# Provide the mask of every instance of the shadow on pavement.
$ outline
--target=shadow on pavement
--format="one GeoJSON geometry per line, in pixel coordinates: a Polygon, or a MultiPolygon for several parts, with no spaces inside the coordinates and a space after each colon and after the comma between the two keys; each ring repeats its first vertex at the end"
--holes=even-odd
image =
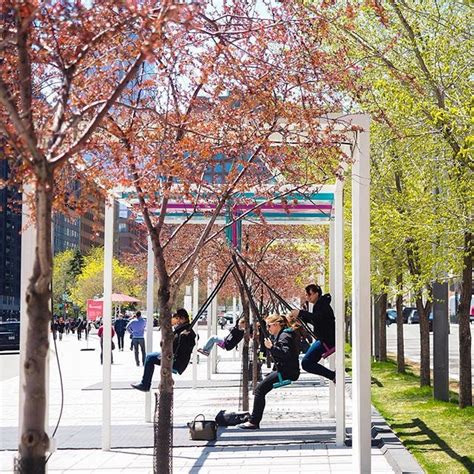
{"type": "Polygon", "coordinates": [[[404,445],[409,446],[438,445],[440,451],[444,452],[449,456],[464,466],[467,470],[467,472],[474,472],[474,463],[466,456],[461,456],[449,445],[432,430],[419,418],[414,418],[411,423],[397,424],[393,424],[392,429],[397,430],[397,436],[402,436],[409,439],[404,439],[404,445]],[[411,439],[414,437],[425,437],[428,439],[411,439]],[[408,431],[398,431],[403,429],[408,431]],[[412,431],[413,428],[417,431],[412,431]]]}

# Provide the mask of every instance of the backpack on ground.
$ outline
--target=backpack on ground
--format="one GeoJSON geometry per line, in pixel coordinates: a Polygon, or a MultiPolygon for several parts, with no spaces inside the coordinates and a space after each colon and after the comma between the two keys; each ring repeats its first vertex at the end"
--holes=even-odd
{"type": "Polygon", "coordinates": [[[249,412],[230,412],[226,413],[226,410],[221,410],[217,415],[215,419],[216,423],[220,426],[225,427],[231,426],[235,426],[239,424],[244,423],[249,420],[250,416],[249,412]]]}

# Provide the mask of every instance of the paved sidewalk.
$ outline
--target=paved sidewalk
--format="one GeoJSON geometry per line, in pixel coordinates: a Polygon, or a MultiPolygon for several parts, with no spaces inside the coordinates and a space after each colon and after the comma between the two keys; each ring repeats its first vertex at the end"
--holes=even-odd
{"type": "MultiPolygon", "coordinates": [[[[260,431],[244,432],[235,428],[219,429],[217,442],[198,442],[189,440],[186,423],[202,412],[207,418],[214,418],[220,409],[238,410],[240,392],[239,359],[219,349],[220,361],[218,365],[219,373],[206,380],[206,360],[202,356],[198,368],[198,388],[192,389],[192,364],[181,377],[176,377],[174,409],[174,445],[173,473],[257,472],[262,473],[288,472],[352,473],[352,455],[350,447],[335,448],[335,420],[328,416],[329,396],[328,384],[318,377],[303,373],[299,381],[287,387],[272,391],[267,397],[267,404],[260,431]]],[[[52,455],[48,463],[49,472],[106,473],[152,473],[153,430],[151,423],[145,423],[144,394],[130,388],[129,383],[139,381],[143,368],[135,366],[133,356],[128,347],[122,352],[114,351],[114,363],[112,371],[112,450],[108,452],[101,451],[101,371],[97,338],[91,337],[90,345],[96,347],[97,351],[80,351],[85,345],[69,335],[57,347],[64,379],[65,396],[63,416],[55,437],[58,449],[52,455]]],[[[418,465],[385,424],[384,419],[373,410],[374,436],[371,458],[373,473],[404,472],[423,472],[418,465]]],[[[0,472],[12,472],[17,440],[18,390],[18,376],[11,376],[0,383],[1,418],[0,433],[0,472]]],[[[53,429],[60,410],[61,396],[56,360],[52,358],[51,367],[50,421],[53,429]]],[[[347,395],[346,404],[348,434],[351,426],[351,399],[347,395]]],[[[158,347],[159,334],[154,332],[154,347],[158,347]]],[[[202,330],[201,341],[206,337],[202,330]]],[[[155,381],[160,377],[157,370],[155,381]]]]}

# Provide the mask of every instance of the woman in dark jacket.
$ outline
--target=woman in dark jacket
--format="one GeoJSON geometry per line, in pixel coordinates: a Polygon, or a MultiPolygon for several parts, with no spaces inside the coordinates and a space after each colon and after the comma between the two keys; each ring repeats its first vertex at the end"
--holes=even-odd
{"type": "Polygon", "coordinates": [[[288,322],[284,316],[276,315],[272,315],[266,318],[267,327],[271,337],[263,339],[265,346],[271,354],[275,362],[272,372],[263,379],[256,387],[254,401],[253,410],[248,422],[238,425],[239,428],[252,430],[259,429],[259,425],[262,418],[265,406],[265,397],[273,388],[273,384],[279,381],[278,374],[281,374],[282,379],[296,381],[300,374],[298,354],[299,356],[299,346],[297,334],[292,329],[288,327],[288,322]]]}

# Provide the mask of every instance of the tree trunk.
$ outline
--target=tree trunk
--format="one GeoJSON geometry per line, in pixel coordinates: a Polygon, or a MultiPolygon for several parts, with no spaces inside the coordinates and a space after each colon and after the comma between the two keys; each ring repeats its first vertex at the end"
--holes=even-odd
{"type": "Polygon", "coordinates": [[[30,280],[26,295],[28,322],[25,350],[24,364],[21,368],[25,374],[23,415],[17,472],[24,474],[44,473],[46,469],[46,452],[49,447],[49,438],[45,431],[47,390],[46,383],[46,361],[49,348],[49,336],[51,317],[50,303],[51,297],[52,255],[51,243],[52,187],[53,178],[46,172],[46,177],[43,182],[37,184],[35,198],[37,221],[37,230],[35,260],[32,276],[30,280]]]}
{"type": "Polygon", "coordinates": [[[379,351],[380,345],[379,340],[380,336],[380,332],[379,328],[380,320],[378,316],[380,312],[380,304],[381,296],[378,294],[373,297],[373,309],[372,307],[373,316],[371,319],[371,332],[373,336],[371,339],[371,352],[376,361],[380,360],[379,357],[379,351]]]}
{"type": "Polygon", "coordinates": [[[379,314],[375,316],[379,318],[379,334],[378,343],[379,341],[378,356],[379,356],[378,360],[383,362],[387,362],[387,350],[386,327],[386,322],[387,300],[387,292],[380,294],[379,309],[379,314]]]}
{"type": "Polygon", "coordinates": [[[170,284],[164,263],[162,251],[155,249],[156,258],[160,284],[158,292],[158,300],[160,311],[160,325],[162,337],[161,346],[161,361],[159,393],[156,397],[154,423],[154,474],[168,474],[172,473],[173,416],[173,379],[172,375],[173,355],[173,332],[171,322],[170,284]]]}
{"type": "Polygon", "coordinates": [[[431,304],[429,301],[424,306],[421,297],[419,294],[416,299],[416,305],[419,315],[420,337],[420,386],[431,386],[430,365],[430,351],[429,328],[429,315],[431,304]]]}
{"type": "Polygon", "coordinates": [[[244,341],[242,349],[242,411],[249,411],[249,373],[248,369],[249,365],[249,349],[250,331],[249,304],[244,291],[241,291],[241,296],[243,315],[245,321],[246,327],[245,325],[244,341]]]}
{"type": "Polygon", "coordinates": [[[258,329],[256,317],[254,317],[253,324],[252,352],[252,390],[254,394],[255,392],[258,381],[258,371],[259,367],[258,360],[258,352],[259,344],[258,329]]]}
{"type": "Polygon", "coordinates": [[[345,342],[349,344],[350,345],[352,345],[352,320],[351,311],[350,307],[349,300],[345,300],[345,342]]]}
{"type": "Polygon", "coordinates": [[[460,409],[472,405],[472,380],[471,376],[472,372],[471,349],[470,314],[472,286],[472,259],[474,246],[473,243],[473,236],[471,232],[464,233],[464,247],[463,276],[462,281],[460,303],[458,307],[459,335],[460,380],[459,391],[459,403],[460,409]]]}
{"type": "Polygon", "coordinates": [[[404,340],[403,311],[402,305],[403,303],[403,297],[402,293],[403,287],[403,278],[402,273],[398,273],[396,278],[397,290],[396,304],[397,316],[396,325],[397,323],[397,373],[405,373],[404,345],[404,340]]]}

